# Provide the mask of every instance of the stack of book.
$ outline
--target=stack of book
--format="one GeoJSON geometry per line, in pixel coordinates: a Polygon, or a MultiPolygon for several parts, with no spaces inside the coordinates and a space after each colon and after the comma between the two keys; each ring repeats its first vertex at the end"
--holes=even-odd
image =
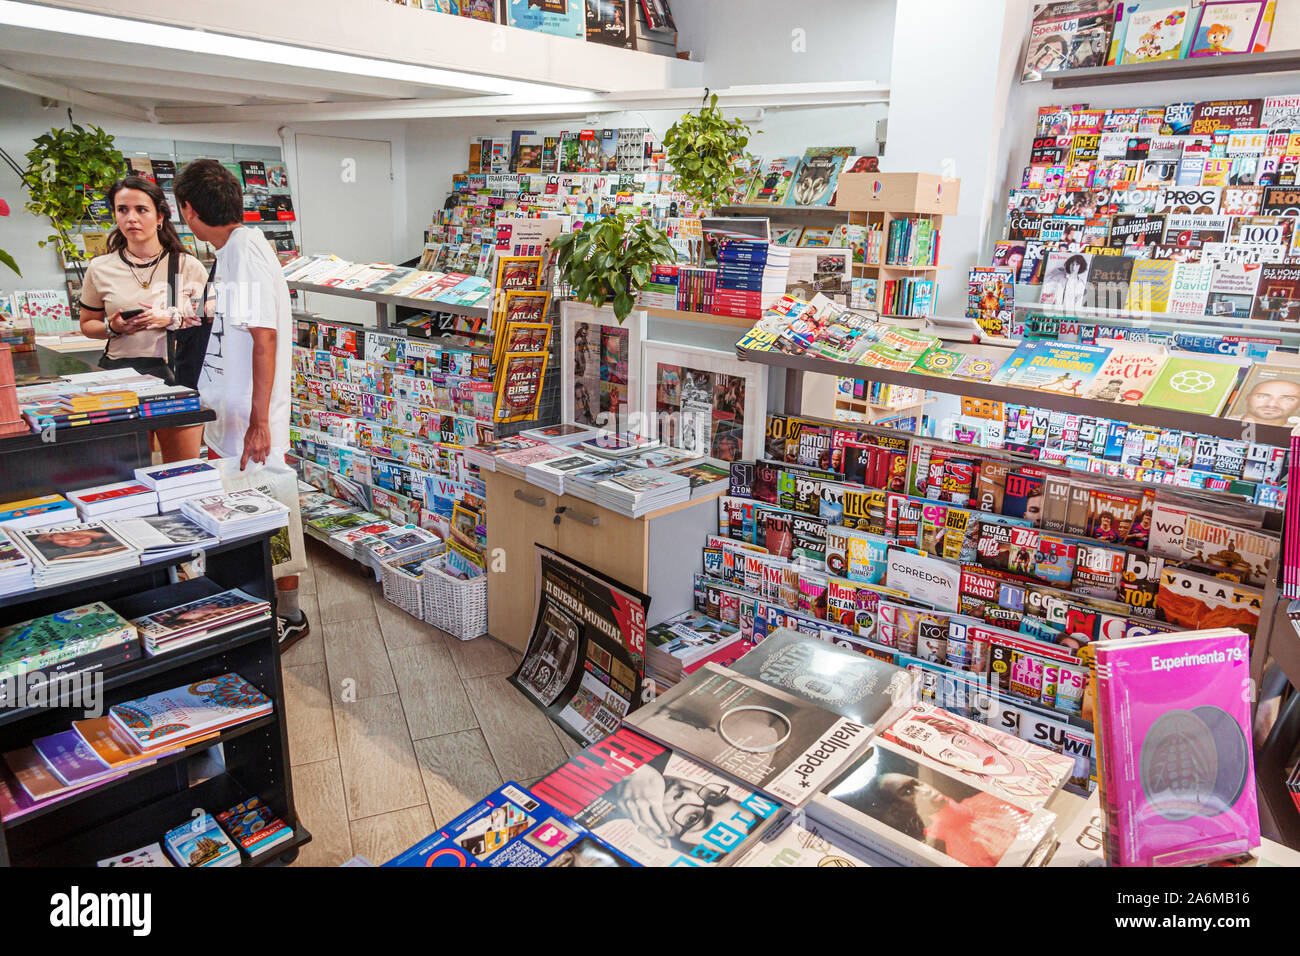
{"type": "Polygon", "coordinates": [[[166,512],[174,510],[187,499],[220,491],[222,486],[219,470],[207,461],[192,459],[190,460],[140,468],[135,471],[136,479],[153,490],[158,497],[159,511],[166,512]]]}
{"type": "Polygon", "coordinates": [[[143,417],[152,417],[196,411],[200,408],[200,397],[197,391],[180,386],[169,386],[160,382],[155,386],[143,386],[137,389],[140,403],[140,412],[143,417]]]}
{"type": "Polygon", "coordinates": [[[575,451],[572,453],[527,465],[525,469],[525,479],[530,483],[550,491],[557,495],[562,495],[565,491],[565,475],[595,465],[605,464],[607,460],[597,456],[575,451]]]}
{"type": "Polygon", "coordinates": [[[73,503],[83,521],[102,519],[124,519],[158,514],[158,498],[152,488],[137,480],[102,485],[67,493],[67,499],[73,503]]]}
{"type": "Polygon", "coordinates": [[[718,273],[711,311],[716,314],[747,318],[758,318],[765,309],[785,293],[790,257],[790,248],[767,243],[730,241],[722,245],[718,252],[718,273]]]}
{"type": "Polygon", "coordinates": [[[270,616],[270,603],[256,598],[240,589],[231,589],[170,608],[134,618],[130,621],[139,631],[146,652],[151,656],[177,650],[220,635],[256,620],[267,620],[270,616]]]}
{"type": "Polygon", "coordinates": [[[112,521],[113,529],[119,536],[140,551],[142,560],[163,560],[187,554],[195,555],[204,549],[219,543],[219,539],[177,512],[112,521]]]}
{"type": "Polygon", "coordinates": [[[568,449],[545,444],[540,444],[513,451],[497,456],[496,461],[496,470],[523,479],[528,466],[544,462],[562,457],[568,449]]]}
{"type": "Polygon", "coordinates": [[[240,849],[251,858],[291,839],[294,831],[278,818],[258,797],[250,797],[237,805],[217,814],[217,821],[240,849]]]}
{"type": "Polygon", "coordinates": [[[0,597],[24,592],[32,588],[32,575],[30,558],[20,549],[11,542],[7,536],[0,532],[0,597]]]}
{"type": "Polygon", "coordinates": [[[167,832],[163,839],[163,846],[176,865],[182,867],[217,868],[239,866],[241,861],[239,851],[211,815],[206,812],[202,812],[185,823],[167,832]]]}
{"type": "Polygon", "coordinates": [[[690,500],[691,494],[691,483],[687,477],[658,469],[648,468],[631,471],[602,481],[596,487],[596,503],[602,506],[634,518],[668,506],[690,500]]]}
{"type": "Polygon", "coordinates": [[[104,603],[94,602],[0,628],[0,704],[11,703],[17,689],[11,679],[38,671],[50,678],[76,673],[103,669],[136,659],[140,656],[138,632],[132,624],[104,603]]]}
{"type": "Polygon", "coordinates": [[[28,528],[9,532],[10,539],[26,553],[31,562],[33,581],[36,587],[47,587],[89,577],[104,575],[140,564],[140,552],[119,536],[109,524],[101,521],[82,524],[50,527],[28,528]]]}
{"type": "Polygon", "coordinates": [[[288,507],[256,490],[247,489],[214,494],[182,501],[181,513],[209,532],[218,536],[221,540],[261,533],[288,525],[288,507]]]}
{"type": "Polygon", "coordinates": [[[116,769],[104,763],[74,730],[69,730],[35,740],[30,745],[3,753],[3,759],[8,776],[0,802],[0,817],[7,820],[64,798],[82,790],[124,775],[126,769],[116,769]]]}
{"type": "Polygon", "coordinates": [[[646,630],[645,674],[663,688],[672,686],[707,662],[729,666],[755,645],[745,639],[738,626],[713,619],[694,611],[687,611],[646,630]]]}
{"type": "Polygon", "coordinates": [[[62,395],[55,404],[61,411],[63,416],[70,417],[83,416],[87,418],[105,419],[135,417],[139,415],[140,398],[133,390],[110,387],[103,390],[89,390],[62,395]]]}
{"type": "Polygon", "coordinates": [[[512,438],[499,439],[503,442],[526,439],[558,446],[570,446],[595,436],[600,430],[589,426],[566,423],[557,424],[524,430],[512,438]]]}
{"type": "Polygon", "coordinates": [[[60,523],[75,523],[78,519],[77,512],[73,504],[62,495],[57,493],[15,501],[0,505],[0,526],[7,530],[56,525],[60,523]]]}
{"type": "Polygon", "coordinates": [[[726,491],[730,480],[730,463],[715,459],[709,458],[668,467],[664,470],[685,477],[689,480],[692,498],[703,497],[717,491],[726,491]]]}
{"type": "Polygon", "coordinates": [[[214,735],[227,728],[272,713],[272,703],[266,695],[234,672],[113,705],[109,710],[112,734],[125,748],[134,753],[153,755],[214,735]]]}

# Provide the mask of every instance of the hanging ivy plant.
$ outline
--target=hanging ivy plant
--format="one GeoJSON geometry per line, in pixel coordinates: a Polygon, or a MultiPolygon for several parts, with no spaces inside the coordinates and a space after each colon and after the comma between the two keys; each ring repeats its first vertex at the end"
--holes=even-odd
{"type": "Polygon", "coordinates": [[[702,207],[713,208],[730,203],[736,164],[741,161],[752,163],[757,160],[745,150],[752,134],[747,124],[737,119],[727,120],[717,105],[717,95],[713,94],[699,112],[684,114],[664,135],[665,158],[675,173],[675,188],[684,193],[702,207]]]}
{"type": "Polygon", "coordinates": [[[22,178],[29,196],[25,208],[34,214],[48,219],[55,232],[38,243],[43,247],[53,243],[67,262],[77,262],[80,254],[70,237],[83,224],[111,227],[112,219],[110,211],[92,206],[124,172],[124,160],[111,134],[93,125],[86,128],[72,122],[70,129],[53,129],[35,139],[35,146],[25,154],[28,164],[22,178]]]}
{"type": "Polygon", "coordinates": [[[588,223],[579,230],[559,236],[552,245],[558,256],[557,262],[561,280],[571,288],[574,299],[600,308],[611,302],[617,320],[622,323],[635,306],[637,294],[648,283],[653,265],[675,261],[676,254],[666,234],[646,219],[631,220],[616,214],[588,223]]]}

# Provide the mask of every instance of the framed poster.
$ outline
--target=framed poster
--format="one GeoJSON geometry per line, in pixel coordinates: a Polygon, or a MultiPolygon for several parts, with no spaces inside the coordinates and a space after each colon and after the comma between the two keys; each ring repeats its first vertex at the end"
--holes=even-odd
{"type": "Polygon", "coordinates": [[[651,438],[651,423],[642,420],[641,349],[646,332],[647,313],[642,310],[633,310],[622,324],[618,323],[611,309],[597,309],[585,304],[565,300],[561,306],[561,421],[608,429],[616,432],[633,431],[651,438]]]}
{"type": "Polygon", "coordinates": [[[728,461],[762,457],[767,403],[767,366],[742,361],[733,354],[716,350],[648,341],[643,344],[644,368],[643,405],[654,428],[648,437],[657,437],[666,445],[728,461]]]}

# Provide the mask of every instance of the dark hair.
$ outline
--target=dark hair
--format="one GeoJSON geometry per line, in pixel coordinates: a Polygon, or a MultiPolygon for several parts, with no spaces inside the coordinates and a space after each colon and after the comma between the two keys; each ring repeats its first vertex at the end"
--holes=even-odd
{"type": "MultiPolygon", "coordinates": [[[[128,175],[114,183],[107,192],[107,201],[110,209],[115,211],[115,198],[120,191],[127,189],[141,191],[149,196],[161,221],[158,236],[164,251],[185,254],[186,250],[171,220],[171,209],[162,190],[155,183],[137,175],[128,175]]],[[[108,234],[107,247],[113,253],[121,252],[127,248],[126,238],[116,226],[108,234]]]]}
{"type": "Polygon", "coordinates": [[[926,841],[925,826],[918,812],[914,801],[900,796],[883,785],[882,776],[877,776],[870,781],[864,789],[860,798],[854,801],[857,808],[879,820],[886,825],[912,838],[922,842],[926,841]]]}
{"type": "Polygon", "coordinates": [[[215,227],[243,223],[243,201],[241,185],[232,173],[215,160],[201,159],[184,165],[174,181],[174,190],[178,203],[187,203],[206,226],[215,227]]]}
{"type": "Polygon", "coordinates": [[[1068,273],[1071,266],[1077,263],[1080,268],[1081,272],[1086,272],[1088,268],[1088,260],[1082,255],[1078,254],[1074,254],[1067,259],[1063,265],[1063,271],[1068,273]]]}

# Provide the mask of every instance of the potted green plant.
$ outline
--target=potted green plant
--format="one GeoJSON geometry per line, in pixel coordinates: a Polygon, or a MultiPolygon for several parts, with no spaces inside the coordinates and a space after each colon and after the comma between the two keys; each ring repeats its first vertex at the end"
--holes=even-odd
{"type": "Polygon", "coordinates": [[[648,283],[653,265],[675,261],[676,254],[666,234],[646,219],[630,220],[622,215],[613,215],[588,223],[578,230],[560,236],[553,243],[561,281],[570,287],[575,300],[601,309],[609,302],[618,321],[622,323],[635,307],[638,293],[648,283]]]}
{"type": "Polygon", "coordinates": [[[698,112],[685,113],[664,135],[665,159],[675,173],[674,188],[690,197],[698,206],[707,210],[730,203],[738,163],[754,164],[757,159],[745,150],[752,134],[747,124],[737,119],[727,120],[717,105],[717,95],[713,94],[698,112]]]}
{"type": "Polygon", "coordinates": [[[43,247],[54,243],[66,262],[74,264],[80,273],[80,253],[70,237],[84,224],[107,227],[113,222],[107,210],[96,210],[92,204],[124,173],[124,159],[111,134],[96,126],[83,127],[72,122],[69,129],[53,129],[35,139],[33,148],[26,153],[27,167],[19,174],[30,198],[24,207],[33,214],[48,219],[54,232],[39,244],[43,247]]]}

